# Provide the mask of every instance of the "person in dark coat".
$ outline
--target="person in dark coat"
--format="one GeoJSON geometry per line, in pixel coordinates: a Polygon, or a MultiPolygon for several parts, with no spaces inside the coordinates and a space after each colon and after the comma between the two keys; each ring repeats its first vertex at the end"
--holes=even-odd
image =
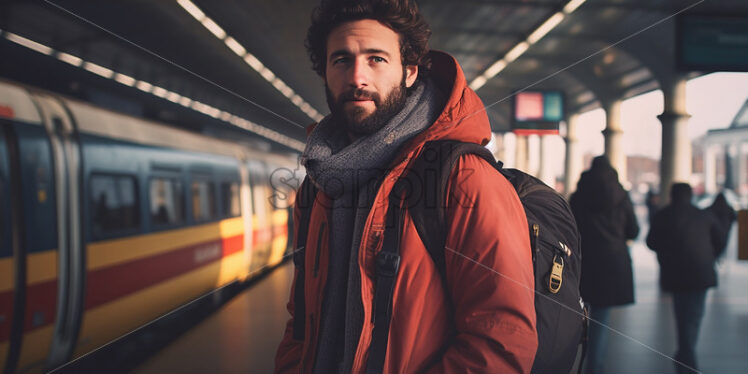
{"type": "Polygon", "coordinates": [[[627,240],[635,238],[638,234],[639,228],[628,193],[618,181],[618,175],[604,155],[593,158],[592,167],[581,175],[576,192],[570,197],[570,204],[576,220],[582,240],[582,255],[581,294],[590,307],[589,354],[585,373],[598,373],[602,371],[608,335],[607,328],[611,307],[634,303],[633,273],[627,240]]]}
{"type": "Polygon", "coordinates": [[[678,334],[678,350],[675,356],[675,365],[678,373],[690,373],[698,368],[695,355],[695,347],[704,310],[706,293],[707,289],[717,285],[717,277],[714,267],[715,259],[723,252],[726,242],[725,231],[716,216],[706,210],[699,209],[691,204],[692,191],[690,185],[683,183],[675,183],[671,190],[671,203],[654,216],[647,238],[647,245],[656,252],[660,268],[660,287],[667,292],[672,292],[674,309],[678,334]]]}
{"type": "Polygon", "coordinates": [[[736,212],[727,202],[724,193],[720,192],[715,198],[712,204],[706,209],[716,217],[722,227],[725,243],[727,243],[730,229],[736,218],[736,212]]]}

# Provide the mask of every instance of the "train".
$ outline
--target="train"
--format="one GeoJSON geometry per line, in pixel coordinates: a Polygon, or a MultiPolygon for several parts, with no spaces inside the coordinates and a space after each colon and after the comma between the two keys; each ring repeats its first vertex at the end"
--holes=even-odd
{"type": "Polygon", "coordinates": [[[8,81],[0,81],[0,368],[7,372],[30,373],[50,370],[94,350],[192,301],[234,282],[244,282],[267,268],[278,264],[288,254],[289,212],[295,188],[289,183],[273,183],[274,171],[285,170],[285,175],[296,172],[297,158],[293,153],[270,152],[238,141],[221,140],[153,121],[107,110],[88,103],[8,81]]]}

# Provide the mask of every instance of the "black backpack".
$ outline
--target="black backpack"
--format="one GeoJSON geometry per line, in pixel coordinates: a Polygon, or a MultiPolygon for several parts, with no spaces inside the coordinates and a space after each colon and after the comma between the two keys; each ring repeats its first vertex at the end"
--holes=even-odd
{"type": "MultiPolygon", "coordinates": [[[[447,183],[454,165],[462,155],[475,154],[490,163],[513,185],[526,212],[531,245],[535,279],[535,304],[539,345],[531,373],[569,373],[575,364],[581,343],[582,349],[578,367],[580,372],[586,349],[587,315],[579,291],[581,268],[580,238],[572,212],[566,200],[554,190],[538,179],[516,169],[504,169],[502,163],[496,161],[488,150],[478,144],[453,141],[434,141],[426,143],[422,152],[395,185],[390,196],[383,246],[377,257],[374,304],[374,328],[367,366],[367,374],[381,373],[383,369],[391,314],[391,300],[400,260],[400,225],[404,212],[409,212],[420,237],[433,260],[442,279],[446,284],[445,254],[446,228],[444,203],[447,183]],[[406,209],[400,209],[401,198],[406,200],[402,204],[406,209]]],[[[298,204],[302,209],[294,261],[299,271],[303,272],[303,253],[311,209],[318,189],[306,179],[300,189],[298,204]]],[[[303,273],[296,279],[295,316],[304,316],[303,273]]],[[[294,318],[294,337],[303,340],[305,318],[294,318]]]]}

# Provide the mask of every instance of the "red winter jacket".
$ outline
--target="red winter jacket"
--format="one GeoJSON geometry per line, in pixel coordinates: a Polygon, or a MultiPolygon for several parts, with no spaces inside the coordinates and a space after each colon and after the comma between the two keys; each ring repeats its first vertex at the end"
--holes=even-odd
{"type": "MultiPolygon", "coordinates": [[[[394,290],[391,322],[384,368],[385,373],[410,373],[417,372],[440,373],[529,373],[537,348],[536,323],[534,305],[534,281],[527,222],[523,208],[511,184],[490,165],[476,155],[466,155],[459,160],[448,183],[446,219],[448,230],[445,253],[448,287],[444,288],[437,269],[420,239],[409,214],[404,217],[401,245],[401,263],[394,290]],[[451,304],[455,315],[448,316],[451,304]]],[[[486,144],[490,137],[490,126],[481,100],[467,85],[462,71],[454,58],[441,52],[431,52],[433,64],[431,76],[442,91],[450,93],[447,104],[435,123],[404,145],[378,191],[364,228],[358,256],[361,278],[361,293],[364,312],[363,325],[352,368],[352,373],[364,373],[374,326],[371,321],[376,254],[381,250],[388,196],[397,178],[418,154],[425,142],[440,139],[486,144]]],[[[328,241],[327,208],[333,205],[321,191],[311,214],[305,257],[305,316],[293,316],[294,289],[287,310],[292,314],[276,356],[276,373],[311,373],[319,336],[320,314],[327,275],[328,241]],[[292,331],[294,318],[306,318],[304,341],[294,340],[292,331]],[[316,258],[320,259],[317,271],[312,270],[316,258]]],[[[296,208],[293,220],[298,223],[301,212],[296,208]]]]}

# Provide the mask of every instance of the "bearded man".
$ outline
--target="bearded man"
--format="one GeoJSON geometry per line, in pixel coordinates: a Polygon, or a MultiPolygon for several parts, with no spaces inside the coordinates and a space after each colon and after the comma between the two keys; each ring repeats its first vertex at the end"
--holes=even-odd
{"type": "MultiPolygon", "coordinates": [[[[459,372],[530,373],[537,346],[533,271],[526,216],[512,185],[490,165],[477,155],[462,155],[449,178],[446,210],[445,282],[430,257],[410,217],[406,214],[401,227],[399,270],[394,281],[386,349],[380,354],[372,352],[376,255],[381,251],[389,196],[393,186],[428,141],[449,139],[486,145],[492,133],[482,102],[468,86],[457,61],[447,54],[428,50],[430,31],[414,3],[406,0],[372,0],[364,1],[326,1],[314,11],[306,45],[315,71],[324,79],[331,114],[311,129],[302,159],[309,180],[318,190],[306,227],[295,224],[294,245],[300,255],[288,309],[292,316],[276,356],[276,373],[362,373],[459,372]]],[[[297,200],[293,222],[298,223],[302,214],[297,200]]]]}

